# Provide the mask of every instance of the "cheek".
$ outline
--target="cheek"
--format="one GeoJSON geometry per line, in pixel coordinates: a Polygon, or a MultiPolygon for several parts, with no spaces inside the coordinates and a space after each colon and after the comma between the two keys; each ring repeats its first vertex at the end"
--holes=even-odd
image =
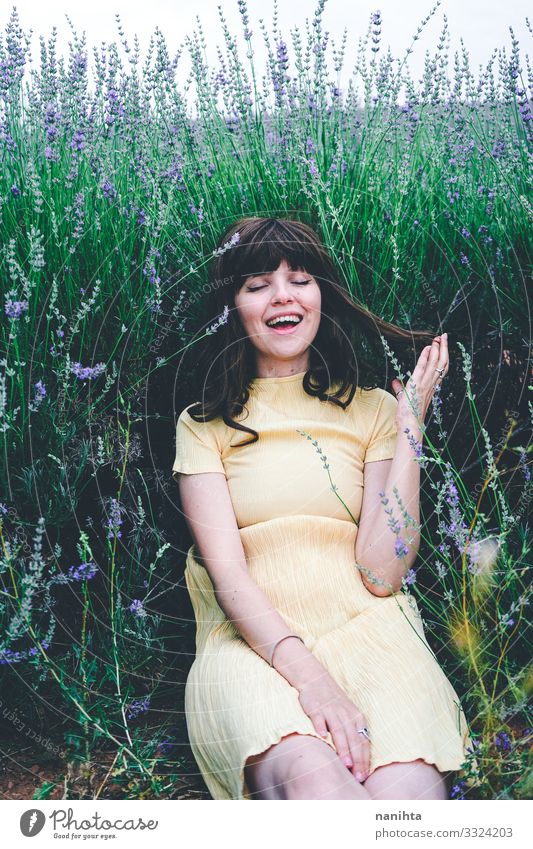
{"type": "Polygon", "coordinates": [[[238,309],[240,318],[242,323],[245,327],[251,327],[256,325],[262,321],[262,308],[256,303],[246,303],[239,305],[238,309]]]}

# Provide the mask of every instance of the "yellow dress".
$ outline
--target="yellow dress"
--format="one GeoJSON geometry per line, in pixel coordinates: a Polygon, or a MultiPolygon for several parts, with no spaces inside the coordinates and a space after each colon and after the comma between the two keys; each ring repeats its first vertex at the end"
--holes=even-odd
{"type": "MultiPolygon", "coordinates": [[[[422,759],[443,772],[459,770],[472,743],[459,698],[427,643],[416,600],[404,591],[378,598],[365,588],[354,560],[357,526],[339,499],[343,500],[358,523],[362,500],[364,463],[393,457],[397,433],[395,422],[397,398],[380,388],[366,391],[358,388],[347,410],[305,393],[301,373],[286,377],[256,378],[250,386],[250,398],[239,420],[259,433],[259,442],[242,448],[234,447],[252,436],[226,426],[221,418],[197,424],[184,408],[177,422],[174,473],[222,472],[226,477],[250,574],[283,617],[291,631],[299,636],[366,717],[370,738],[370,772],[384,764],[422,759]],[[326,455],[331,481],[321,456],[326,455]]],[[[185,577],[196,620],[196,654],[185,687],[185,711],[191,749],[213,799],[250,799],[244,777],[244,764],[250,755],[260,753],[292,732],[321,737],[299,703],[298,691],[248,645],[218,605],[207,570],[196,561],[194,544],[187,553],[185,577]]],[[[336,750],[330,733],[325,740],[336,750]]]]}

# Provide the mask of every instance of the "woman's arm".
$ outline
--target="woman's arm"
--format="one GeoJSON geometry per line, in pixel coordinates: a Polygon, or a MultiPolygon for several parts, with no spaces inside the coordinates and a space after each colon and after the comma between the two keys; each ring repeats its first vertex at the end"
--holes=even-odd
{"type": "Polygon", "coordinates": [[[418,528],[420,521],[419,502],[420,480],[420,467],[414,458],[414,452],[403,429],[409,425],[414,437],[420,442],[422,435],[418,427],[415,431],[416,422],[398,422],[398,436],[393,459],[364,463],[364,495],[355,547],[355,561],[372,575],[361,574],[362,582],[372,594],[382,597],[401,590],[403,578],[416,560],[420,542],[420,533],[418,528]],[[396,537],[389,526],[391,519],[381,501],[379,493],[383,491],[388,501],[388,509],[393,508],[393,518],[401,514],[392,488],[396,488],[407,511],[416,523],[416,527],[405,528],[400,535],[400,544],[396,551],[396,537]],[[401,541],[405,542],[409,550],[402,559],[403,548],[401,541]],[[372,576],[384,584],[372,583],[372,576]],[[391,583],[392,591],[385,585],[391,583]]]}
{"type": "MultiPolygon", "coordinates": [[[[449,364],[447,334],[435,338],[431,346],[424,348],[405,390],[399,379],[392,380],[393,392],[400,394],[396,411],[397,439],[393,458],[387,468],[385,463],[376,463],[376,469],[367,473],[365,464],[365,486],[368,490],[363,497],[367,501],[363,505],[355,548],[355,560],[381,582],[391,584],[393,593],[401,590],[405,575],[416,559],[420,543],[420,467],[415,453],[422,444],[425,428],[424,421],[437,384],[447,372],[449,364]],[[401,531],[401,512],[394,493],[395,487],[407,513],[416,523],[404,529],[397,540],[390,526],[392,519],[401,531]],[[383,490],[391,513],[386,513],[379,496],[383,490]]],[[[380,596],[391,594],[391,590],[372,584],[371,579],[362,576],[365,585],[374,594],[380,596]]]]}
{"type": "MultiPolygon", "coordinates": [[[[252,649],[268,662],[273,643],[292,631],[248,572],[245,555],[225,476],[220,473],[199,473],[195,474],[179,474],[178,482],[182,508],[201,563],[207,570],[213,585],[218,604],[252,649]]],[[[325,674],[326,670],[300,640],[288,639],[276,646],[273,662],[275,668],[293,686],[299,688],[325,674]]]]}

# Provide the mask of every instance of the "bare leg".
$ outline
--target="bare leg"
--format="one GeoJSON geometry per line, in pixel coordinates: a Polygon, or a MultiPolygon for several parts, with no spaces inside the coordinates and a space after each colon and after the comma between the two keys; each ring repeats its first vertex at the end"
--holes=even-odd
{"type": "Polygon", "coordinates": [[[427,799],[442,800],[449,799],[449,795],[446,780],[446,774],[439,772],[436,767],[425,762],[421,758],[411,762],[395,762],[378,767],[364,782],[364,786],[373,799],[393,799],[397,800],[418,799],[427,799]]]}
{"type": "Polygon", "coordinates": [[[369,792],[355,778],[329,744],[314,736],[294,733],[284,737],[264,752],[246,759],[245,777],[252,799],[284,800],[295,799],[371,799],[369,792]]]}

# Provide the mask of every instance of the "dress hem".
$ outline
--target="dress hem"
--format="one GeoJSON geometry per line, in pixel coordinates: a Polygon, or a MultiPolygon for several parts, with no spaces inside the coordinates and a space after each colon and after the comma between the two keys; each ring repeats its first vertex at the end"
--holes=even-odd
{"type": "MultiPolygon", "coordinates": [[[[336,753],[335,747],[328,737],[323,737],[315,731],[295,726],[293,722],[288,728],[270,735],[266,740],[266,744],[256,744],[245,755],[241,760],[241,765],[239,771],[239,787],[240,795],[236,797],[229,797],[235,800],[241,800],[253,801],[249,795],[250,791],[245,781],[244,772],[246,762],[250,756],[264,752],[272,746],[280,742],[282,738],[294,733],[298,733],[307,736],[314,736],[326,743],[336,753]]],[[[465,757],[457,766],[457,759],[453,759],[453,765],[442,766],[448,762],[446,758],[440,759],[429,753],[421,753],[419,749],[398,759],[398,753],[391,753],[382,757],[374,764],[368,777],[374,773],[379,767],[393,763],[406,763],[420,759],[429,765],[436,767],[438,771],[444,774],[461,772],[465,757]]]]}

